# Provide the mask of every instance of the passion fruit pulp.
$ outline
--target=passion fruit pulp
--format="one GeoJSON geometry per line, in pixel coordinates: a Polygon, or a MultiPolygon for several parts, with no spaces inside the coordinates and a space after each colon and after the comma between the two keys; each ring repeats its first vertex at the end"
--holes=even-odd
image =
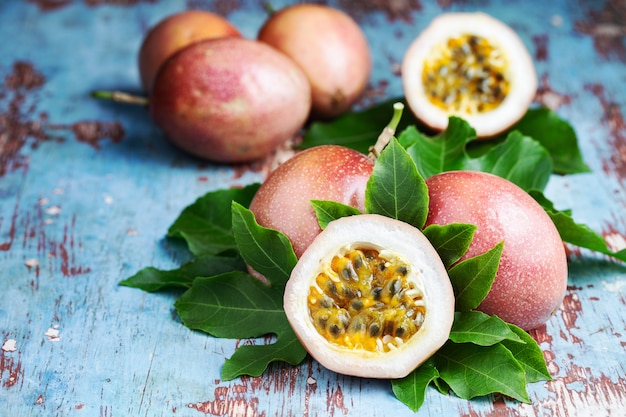
{"type": "Polygon", "coordinates": [[[293,271],[285,289],[284,306],[287,317],[296,335],[313,358],[328,369],[342,374],[371,378],[401,378],[407,375],[440,348],[448,338],[454,315],[454,294],[445,268],[438,254],[424,235],[416,228],[404,222],[374,214],[362,214],[334,220],[315,239],[301,257],[293,271]]]}
{"type": "Polygon", "coordinates": [[[492,137],[509,128],[525,114],[535,96],[537,88],[537,78],[532,57],[516,32],[504,23],[484,13],[445,13],[434,19],[409,47],[404,56],[402,67],[402,77],[404,92],[410,108],[416,116],[426,124],[437,130],[445,130],[450,116],[463,117],[475,130],[479,138],[492,137]]]}

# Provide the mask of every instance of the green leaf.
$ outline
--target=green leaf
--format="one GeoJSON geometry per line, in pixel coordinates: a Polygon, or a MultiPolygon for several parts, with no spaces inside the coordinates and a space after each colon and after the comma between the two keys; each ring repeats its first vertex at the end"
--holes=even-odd
{"type": "Polygon", "coordinates": [[[237,271],[211,277],[200,277],[195,280],[193,285],[174,304],[183,323],[191,329],[200,330],[217,337],[232,338],[249,338],[262,336],[273,332],[285,324],[286,318],[282,303],[282,289],[269,286],[247,273],[237,271]]]}
{"type": "Polygon", "coordinates": [[[228,381],[243,375],[256,377],[261,375],[267,368],[270,363],[280,361],[293,365],[299,364],[306,358],[307,352],[298,340],[289,325],[280,329],[276,329],[278,336],[275,342],[270,344],[256,345],[244,345],[238,348],[232,356],[224,363],[221,375],[223,380],[228,381]]]}
{"type": "Polygon", "coordinates": [[[413,411],[417,411],[423,404],[425,400],[426,392],[428,385],[433,381],[439,377],[439,373],[430,359],[421,365],[407,376],[401,379],[395,379],[391,381],[392,386],[392,390],[397,399],[409,407],[413,411]]]}
{"type": "Polygon", "coordinates": [[[232,205],[232,228],[239,252],[249,266],[269,280],[270,284],[282,288],[289,278],[292,270],[297,262],[297,258],[287,237],[278,231],[260,226],[256,221],[252,212],[233,200],[232,205]]]}
{"type": "Polygon", "coordinates": [[[546,108],[538,108],[536,109],[530,109],[520,121],[512,127],[512,130],[519,130],[523,134],[531,137],[539,142],[549,153],[553,161],[553,169],[555,173],[562,174],[570,174],[590,172],[590,168],[584,163],[578,144],[577,136],[573,127],[566,121],[560,118],[556,112],[546,108]]]}
{"type": "Polygon", "coordinates": [[[426,227],[423,231],[424,234],[429,240],[440,256],[447,270],[466,253],[470,245],[477,227],[471,224],[451,223],[453,224],[443,225],[432,224],[426,227]]]}
{"type": "MultiPolygon", "coordinates": [[[[397,98],[385,101],[381,103],[360,111],[349,112],[330,121],[312,123],[306,132],[300,147],[305,148],[328,144],[335,144],[348,147],[366,154],[371,146],[375,143],[381,131],[381,127],[386,126],[394,113],[393,104],[399,102],[406,104],[406,100],[397,98]]],[[[398,126],[399,131],[410,125],[420,124],[410,111],[404,111],[398,126]]]]}
{"type": "Polygon", "coordinates": [[[555,225],[563,241],[579,247],[584,248],[600,253],[605,254],[626,262],[626,248],[616,252],[609,248],[605,239],[600,235],[585,225],[576,223],[570,215],[570,211],[559,211],[555,209],[553,203],[549,200],[539,191],[534,190],[529,193],[544,209],[550,217],[555,225]]]}
{"type": "Polygon", "coordinates": [[[434,137],[428,137],[413,127],[409,127],[400,133],[398,140],[414,161],[421,175],[425,178],[447,171],[462,170],[469,170],[489,172],[507,179],[524,189],[543,189],[547,183],[552,170],[552,160],[545,148],[538,142],[516,131],[512,132],[504,139],[500,141],[490,141],[486,146],[483,141],[476,140],[475,131],[466,121],[457,117],[450,117],[447,129],[434,137]],[[475,148],[473,153],[468,153],[468,145],[475,148]]]}
{"type": "Polygon", "coordinates": [[[517,343],[513,341],[505,340],[501,343],[513,354],[517,361],[521,364],[525,371],[527,382],[536,382],[546,380],[551,380],[552,378],[548,370],[545,358],[541,349],[535,340],[526,332],[522,329],[512,324],[508,323],[509,328],[518,336],[523,343],[517,343]]]}
{"type": "Polygon", "coordinates": [[[330,222],[339,218],[354,215],[361,214],[360,210],[349,205],[333,201],[321,200],[312,200],[311,203],[316,214],[321,229],[325,229],[330,222]]]}
{"type": "Polygon", "coordinates": [[[456,343],[471,343],[482,346],[491,346],[505,340],[513,341],[523,345],[522,339],[502,320],[498,317],[488,315],[479,311],[465,311],[463,312],[455,312],[455,316],[449,339],[456,343]]]}
{"type": "Polygon", "coordinates": [[[442,172],[447,171],[464,169],[467,163],[468,156],[465,150],[466,144],[476,138],[475,130],[464,120],[457,117],[450,117],[447,129],[434,137],[429,137],[420,132],[414,127],[407,128],[398,135],[398,140],[414,161],[422,177],[427,178],[442,172]]]}
{"type": "Polygon", "coordinates": [[[239,348],[227,363],[222,374],[229,379],[245,374],[260,375],[271,362],[285,360],[294,365],[303,360],[306,355],[288,322],[283,307],[283,293],[281,288],[266,285],[259,280],[244,272],[232,272],[207,278],[202,277],[195,280],[193,286],[188,290],[175,302],[175,306],[184,325],[191,329],[200,330],[217,337],[226,338],[253,338],[275,333],[277,337],[276,343],[256,346],[254,350],[239,348]]]}
{"type": "Polygon", "coordinates": [[[495,278],[498,268],[500,259],[505,242],[500,242],[490,250],[482,254],[462,261],[451,268],[448,272],[455,293],[456,301],[455,310],[460,311],[470,310],[477,307],[487,295],[495,278]]]}
{"type": "Polygon", "coordinates": [[[207,277],[237,270],[243,271],[247,268],[241,257],[232,257],[208,255],[203,255],[192,259],[178,268],[170,270],[162,270],[152,267],[148,267],[144,268],[134,275],[120,282],[120,285],[137,288],[150,292],[156,291],[172,287],[187,288],[191,287],[195,278],[200,276],[207,277]]]}
{"type": "Polygon", "coordinates": [[[490,151],[473,161],[469,161],[466,168],[472,167],[477,170],[494,174],[513,182],[526,191],[532,189],[543,190],[547,184],[552,172],[552,160],[546,149],[538,142],[531,138],[523,135],[517,131],[513,131],[508,136],[505,141],[492,148],[490,151]]]}
{"type": "Polygon", "coordinates": [[[228,251],[237,249],[231,227],[231,202],[236,201],[247,207],[260,184],[253,184],[242,188],[224,189],[210,192],[199,198],[195,202],[184,209],[168,230],[167,236],[171,238],[181,238],[185,240],[192,254],[197,255],[216,255],[228,251]]]}
{"type": "Polygon", "coordinates": [[[456,395],[463,399],[469,399],[494,393],[500,393],[526,403],[530,402],[526,389],[525,371],[509,350],[501,344],[496,344],[492,346],[480,346],[468,343],[459,344],[448,342],[434,355],[434,360],[441,377],[456,395]]]}
{"type": "Polygon", "coordinates": [[[425,223],[428,211],[428,190],[425,182],[410,157],[398,142],[396,138],[392,137],[389,143],[383,150],[377,160],[367,185],[365,195],[365,205],[367,213],[383,215],[403,221],[421,229],[425,223]]]}

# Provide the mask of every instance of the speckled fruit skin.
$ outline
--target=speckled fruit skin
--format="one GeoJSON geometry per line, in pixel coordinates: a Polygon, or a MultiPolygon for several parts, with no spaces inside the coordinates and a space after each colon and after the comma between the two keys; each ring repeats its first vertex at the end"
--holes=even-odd
{"type": "Polygon", "coordinates": [[[539,204],[520,188],[509,181],[488,173],[463,171],[452,171],[436,175],[426,180],[430,195],[429,212],[426,224],[470,223],[478,226],[473,241],[463,259],[482,254],[503,240],[504,247],[497,275],[491,290],[478,309],[486,313],[497,315],[504,320],[527,330],[535,328],[545,323],[562,302],[566,290],[568,273],[566,255],[564,245],[552,221],[539,204]]]}
{"type": "Polygon", "coordinates": [[[372,67],[372,59],[368,41],[358,24],[348,15],[342,11],[325,5],[307,4],[296,4],[284,8],[276,12],[267,20],[258,33],[258,39],[278,49],[294,60],[305,72],[311,84],[313,105],[313,117],[330,118],[346,112],[362,94],[368,84],[372,67]]]}
{"type": "Polygon", "coordinates": [[[290,239],[297,257],[301,256],[304,251],[321,231],[314,211],[309,201],[314,199],[335,201],[350,205],[364,211],[365,189],[374,165],[373,161],[360,152],[336,145],[323,145],[300,152],[281,165],[268,176],[255,195],[250,205],[250,209],[255,215],[257,221],[260,225],[281,231],[290,239]]]}
{"type": "Polygon", "coordinates": [[[188,10],[168,16],[156,24],[146,35],[141,45],[138,57],[138,65],[142,85],[146,92],[150,91],[159,68],[171,55],[189,45],[202,40],[231,36],[241,37],[239,30],[224,17],[210,12],[198,10],[188,10]]]}
{"type": "Polygon", "coordinates": [[[150,111],[155,122],[172,142],[189,153],[208,160],[225,163],[235,163],[248,162],[265,156],[287,140],[293,137],[304,124],[310,111],[310,88],[304,73],[287,57],[265,44],[244,38],[229,37],[198,42],[178,52],[167,61],[158,74],[150,100],[150,111]]]}

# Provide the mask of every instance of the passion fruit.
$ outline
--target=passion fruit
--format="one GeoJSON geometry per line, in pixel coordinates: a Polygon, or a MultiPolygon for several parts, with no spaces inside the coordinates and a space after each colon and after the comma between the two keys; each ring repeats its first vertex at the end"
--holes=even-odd
{"type": "Polygon", "coordinates": [[[339,145],[322,145],[301,151],[279,166],[270,174],[257,191],[250,205],[250,209],[255,215],[257,222],[262,226],[278,230],[287,236],[292,243],[296,256],[300,256],[321,231],[316,215],[311,205],[311,200],[330,200],[353,206],[364,212],[365,189],[374,165],[373,161],[360,152],[339,145]]]}
{"type": "Polygon", "coordinates": [[[532,58],[523,42],[513,29],[502,22],[486,14],[478,13],[446,13],[437,17],[418,36],[409,47],[405,54],[402,65],[403,88],[409,106],[417,118],[436,130],[444,130],[447,126],[449,117],[453,115],[465,119],[475,130],[479,138],[492,137],[509,128],[525,114],[535,96],[537,88],[537,77],[532,58]]]}
{"type": "Polygon", "coordinates": [[[444,225],[452,223],[463,223],[477,225],[477,230],[467,252],[461,260],[482,254],[503,240],[504,246],[498,270],[491,290],[477,309],[499,317],[528,331],[545,323],[562,302],[566,290],[568,273],[566,254],[563,242],[553,222],[540,205],[526,192],[508,180],[488,173],[467,171],[450,171],[430,177],[426,181],[429,191],[429,212],[426,223],[444,225]]]}
{"type": "Polygon", "coordinates": [[[304,73],[289,58],[267,45],[253,40],[235,37],[228,37],[202,41],[191,45],[178,52],[165,62],[157,76],[150,99],[150,111],[156,125],[160,127],[172,142],[193,155],[212,161],[227,163],[238,163],[251,161],[265,156],[296,134],[304,124],[310,111],[310,87],[304,73]]]}
{"type": "Polygon", "coordinates": [[[454,316],[454,294],[447,272],[439,256],[426,237],[416,228],[404,222],[375,214],[363,214],[341,218],[330,223],[315,239],[301,257],[293,271],[284,291],[284,308],[288,319],[296,335],[313,358],[328,369],[342,374],[370,378],[403,378],[437,351],[448,339],[454,316]]]}
{"type": "Polygon", "coordinates": [[[225,18],[217,14],[199,10],[188,10],[168,16],[152,27],[145,37],[141,45],[138,57],[138,63],[141,82],[146,92],[150,92],[157,73],[161,66],[171,55],[189,45],[202,40],[231,36],[241,37],[239,30],[225,18]]]}
{"type": "Polygon", "coordinates": [[[312,111],[314,117],[325,118],[335,117],[347,111],[363,93],[368,83],[372,67],[371,53],[368,42],[359,25],[346,13],[330,6],[315,4],[294,4],[281,9],[271,15],[260,29],[257,38],[286,54],[300,66],[307,76],[312,88],[312,111]]]}

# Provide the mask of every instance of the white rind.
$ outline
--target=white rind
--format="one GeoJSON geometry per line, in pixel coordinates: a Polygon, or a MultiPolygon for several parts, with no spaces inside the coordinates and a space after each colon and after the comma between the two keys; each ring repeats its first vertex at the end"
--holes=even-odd
{"type": "Polygon", "coordinates": [[[439,256],[426,237],[416,228],[407,224],[387,217],[371,214],[364,214],[341,218],[330,223],[327,227],[313,242],[302,256],[293,271],[285,289],[284,304],[286,315],[294,331],[312,357],[328,369],[343,374],[371,378],[401,378],[407,375],[440,348],[448,338],[454,315],[454,294],[446,270],[439,256]],[[318,333],[309,316],[307,301],[309,290],[322,264],[342,248],[356,242],[387,249],[400,254],[418,272],[427,306],[425,320],[419,332],[396,350],[384,354],[350,350],[331,343],[318,333]]]}
{"type": "Polygon", "coordinates": [[[472,34],[489,39],[493,43],[500,46],[506,54],[511,71],[510,76],[513,88],[498,108],[486,113],[471,115],[463,113],[453,114],[466,120],[476,131],[478,137],[490,137],[502,132],[519,120],[526,112],[536,94],[538,82],[532,58],[527,48],[514,30],[502,22],[484,13],[477,12],[473,13],[445,13],[434,19],[414,41],[406,51],[402,66],[402,75],[403,87],[409,107],[417,117],[432,128],[443,130],[447,127],[449,116],[453,115],[432,104],[427,98],[421,78],[421,66],[432,48],[447,38],[460,36],[464,34],[472,34]]]}

